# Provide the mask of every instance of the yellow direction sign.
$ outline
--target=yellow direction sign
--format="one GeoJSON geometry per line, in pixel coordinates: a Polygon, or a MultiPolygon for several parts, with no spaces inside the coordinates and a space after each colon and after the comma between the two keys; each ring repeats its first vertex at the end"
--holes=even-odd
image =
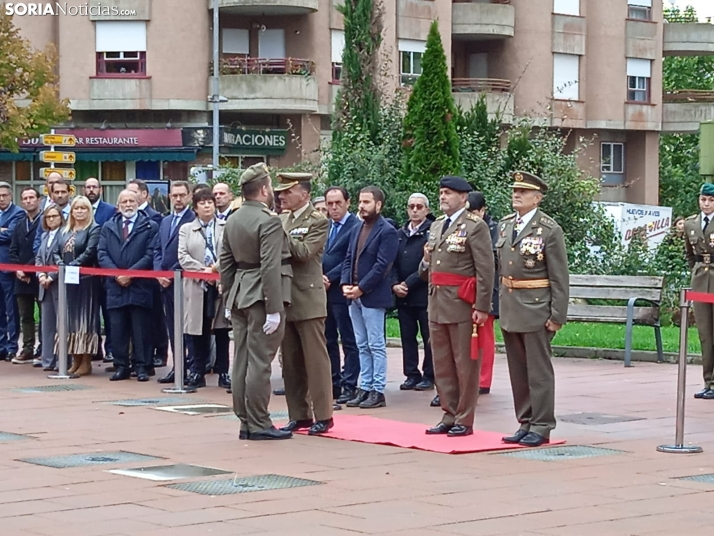
{"type": "Polygon", "coordinates": [[[76,156],[74,152],[46,151],[40,151],[40,161],[47,163],[68,163],[73,164],[76,160],[76,156]]]}
{"type": "Polygon", "coordinates": [[[76,144],[77,140],[74,135],[54,134],[45,134],[41,136],[41,143],[46,146],[50,146],[54,145],[74,147],[76,144]]]}
{"type": "Polygon", "coordinates": [[[47,179],[50,173],[54,172],[58,173],[65,179],[70,180],[74,180],[76,177],[76,173],[75,169],[71,168],[40,168],[40,175],[42,179],[47,179]]]}

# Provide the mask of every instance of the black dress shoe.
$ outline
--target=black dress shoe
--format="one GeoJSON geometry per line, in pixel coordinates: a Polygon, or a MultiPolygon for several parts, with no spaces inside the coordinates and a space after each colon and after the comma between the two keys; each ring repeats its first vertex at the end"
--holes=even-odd
{"type": "Polygon", "coordinates": [[[351,388],[345,387],[347,388],[343,388],[341,395],[335,400],[339,404],[343,404],[348,402],[354,398],[357,394],[357,390],[351,388]]]}
{"type": "Polygon", "coordinates": [[[366,409],[373,409],[387,406],[386,405],[386,400],[384,394],[376,391],[371,391],[368,396],[368,398],[359,404],[359,408],[366,409]]]}
{"type": "Polygon", "coordinates": [[[447,434],[453,427],[442,422],[441,422],[434,427],[428,429],[424,432],[428,435],[438,435],[447,434]]]}
{"type": "Polygon", "coordinates": [[[519,443],[529,432],[528,430],[520,429],[516,433],[511,436],[502,437],[502,441],[506,443],[515,444],[519,443]]]}
{"type": "Polygon", "coordinates": [[[251,435],[249,431],[241,429],[239,433],[239,439],[242,440],[246,440],[251,439],[251,435]]]}
{"type": "Polygon", "coordinates": [[[171,370],[166,376],[158,379],[157,382],[161,384],[171,384],[175,382],[175,371],[171,370]]]}
{"type": "Polygon", "coordinates": [[[714,390],[710,389],[701,397],[704,399],[709,400],[714,399],[714,390]]]}
{"type": "Polygon", "coordinates": [[[473,434],[473,426],[466,426],[457,424],[451,427],[447,434],[448,437],[461,437],[468,436],[473,434]]]}
{"type": "Polygon", "coordinates": [[[129,369],[118,367],[115,373],[110,377],[110,381],[120,381],[130,379],[131,375],[129,369]]]}
{"type": "Polygon", "coordinates": [[[706,386],[704,389],[700,391],[695,393],[694,396],[695,399],[700,399],[704,398],[704,394],[706,394],[709,390],[708,386],[707,388],[706,386]]]}
{"type": "Polygon", "coordinates": [[[218,387],[222,388],[231,389],[232,386],[231,383],[230,375],[226,373],[220,373],[219,376],[218,383],[218,387]]]}
{"type": "Polygon", "coordinates": [[[292,432],[279,430],[273,426],[267,429],[257,432],[252,432],[248,435],[250,440],[279,440],[288,439],[292,438],[292,432]]]}
{"type": "Polygon", "coordinates": [[[332,418],[329,419],[315,422],[308,430],[308,435],[316,435],[323,434],[329,431],[333,427],[334,423],[332,418]]]}
{"type": "Polygon", "coordinates": [[[309,429],[314,423],[314,421],[310,419],[306,420],[292,420],[286,425],[280,428],[281,431],[288,432],[292,432],[296,430],[305,429],[309,429]]]}
{"type": "Polygon", "coordinates": [[[441,406],[440,402],[440,398],[438,394],[437,396],[434,397],[430,403],[430,406],[433,407],[439,407],[441,406]]]}
{"type": "Polygon", "coordinates": [[[359,407],[361,403],[365,401],[369,397],[369,392],[361,389],[359,389],[355,395],[351,400],[347,401],[346,406],[349,407],[359,407]]]}
{"type": "Polygon", "coordinates": [[[549,443],[549,439],[537,433],[533,432],[529,432],[525,437],[523,437],[519,443],[520,445],[530,447],[537,447],[549,443]]]}
{"type": "Polygon", "coordinates": [[[480,387],[479,390],[479,394],[481,395],[490,394],[490,388],[486,387],[480,387]]]}
{"type": "Polygon", "coordinates": [[[411,378],[408,378],[405,382],[400,385],[400,390],[414,390],[419,383],[420,382],[416,380],[411,378]]]}
{"type": "Polygon", "coordinates": [[[432,390],[434,387],[434,382],[430,380],[426,379],[424,379],[416,385],[414,389],[417,391],[425,391],[432,390]]]}
{"type": "Polygon", "coordinates": [[[201,388],[206,387],[206,383],[205,376],[194,373],[191,373],[185,382],[185,385],[192,388],[201,388]]]}
{"type": "Polygon", "coordinates": [[[155,369],[153,366],[149,368],[146,371],[149,377],[154,377],[156,374],[155,369]]]}
{"type": "Polygon", "coordinates": [[[147,370],[142,369],[138,369],[136,372],[137,377],[137,381],[141,382],[145,382],[149,381],[149,374],[147,370]]]}
{"type": "Polygon", "coordinates": [[[284,388],[281,388],[273,390],[273,394],[277,396],[285,396],[285,390],[284,388]]]}

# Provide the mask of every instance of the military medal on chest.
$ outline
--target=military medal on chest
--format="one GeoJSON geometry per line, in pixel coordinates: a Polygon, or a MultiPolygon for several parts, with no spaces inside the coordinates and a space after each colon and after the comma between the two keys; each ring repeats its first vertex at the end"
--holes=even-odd
{"type": "Polygon", "coordinates": [[[714,248],[714,233],[711,233],[709,236],[709,244],[710,248],[714,248]]]}
{"type": "Polygon", "coordinates": [[[465,229],[465,225],[462,225],[462,227],[453,233],[449,235],[446,239],[447,248],[447,252],[465,252],[465,245],[467,237],[467,233],[465,229]]]}

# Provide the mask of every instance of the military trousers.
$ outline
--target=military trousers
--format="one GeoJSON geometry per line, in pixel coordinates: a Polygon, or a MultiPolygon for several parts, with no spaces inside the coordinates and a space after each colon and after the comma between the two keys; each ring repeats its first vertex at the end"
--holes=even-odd
{"type": "Polygon", "coordinates": [[[471,319],[465,322],[453,324],[440,324],[429,321],[430,343],[432,348],[435,383],[444,413],[441,421],[445,424],[451,426],[456,425],[473,426],[476,405],[478,400],[481,359],[471,360],[471,338],[473,327],[471,319]]]}
{"type": "Polygon", "coordinates": [[[282,340],[285,327],[284,313],[281,313],[281,322],[279,327],[274,333],[267,335],[262,331],[266,318],[265,306],[263,302],[258,302],[245,309],[233,309],[231,315],[234,338],[234,361],[232,375],[233,408],[241,423],[241,429],[252,433],[262,431],[273,426],[268,409],[271,391],[271,363],[282,340]]]}
{"type": "Polygon", "coordinates": [[[290,420],[311,420],[322,421],[332,418],[332,392],[331,363],[327,351],[324,327],[325,318],[319,318],[286,323],[285,332],[281,348],[283,360],[283,377],[290,420]]]}
{"type": "Polygon", "coordinates": [[[556,427],[554,408],[555,384],[552,356],[551,342],[555,334],[544,327],[537,332],[521,333],[502,331],[505,346],[516,415],[521,429],[537,433],[546,438],[550,437],[550,431],[556,427]]]}
{"type": "Polygon", "coordinates": [[[714,305],[705,303],[694,302],[693,305],[695,319],[701,345],[702,353],[703,374],[704,384],[704,388],[714,388],[714,305]]]}

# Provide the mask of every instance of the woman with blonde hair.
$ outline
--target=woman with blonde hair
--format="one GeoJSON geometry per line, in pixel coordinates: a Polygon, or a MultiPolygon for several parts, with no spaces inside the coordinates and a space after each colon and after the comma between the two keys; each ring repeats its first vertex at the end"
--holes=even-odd
{"type": "MultiPolygon", "coordinates": [[[[80,275],[79,285],[67,285],[68,329],[68,354],[73,355],[73,364],[68,373],[81,376],[91,374],[92,370],[91,359],[98,351],[100,324],[99,280],[96,276],[80,275]]],[[[97,267],[97,251],[100,233],[100,228],[94,221],[92,204],[85,196],[78,196],[72,201],[67,224],[60,234],[54,254],[57,264],[63,263],[68,266],[97,267]]]]}

